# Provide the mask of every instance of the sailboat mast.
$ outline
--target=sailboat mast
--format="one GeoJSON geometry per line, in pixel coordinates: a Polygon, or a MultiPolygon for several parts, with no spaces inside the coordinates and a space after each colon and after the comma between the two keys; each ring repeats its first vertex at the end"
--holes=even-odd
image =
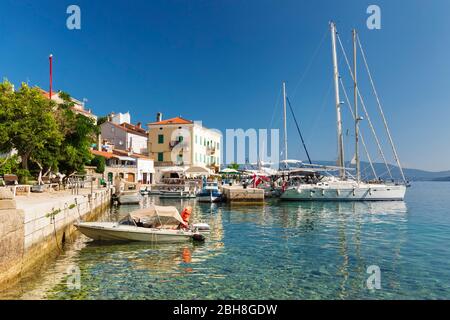
{"type": "Polygon", "coordinates": [[[340,168],[340,177],[345,179],[344,156],[343,137],[342,130],[341,107],[339,92],[339,75],[337,59],[336,46],[336,27],[334,22],[330,22],[331,37],[332,43],[332,49],[333,71],[334,79],[335,95],[335,99],[337,119],[337,129],[338,151],[338,165],[340,168]]]}
{"type": "Polygon", "coordinates": [[[359,184],[361,177],[360,170],[359,147],[359,123],[358,106],[358,102],[357,71],[357,45],[356,41],[357,33],[355,29],[352,30],[353,40],[353,58],[354,90],[354,105],[355,127],[355,150],[356,172],[356,179],[359,184]]]}
{"type": "Polygon", "coordinates": [[[284,155],[285,160],[288,160],[288,155],[287,136],[287,129],[286,110],[286,88],[284,80],[283,82],[283,105],[284,111],[283,109],[284,117],[284,155]]]}

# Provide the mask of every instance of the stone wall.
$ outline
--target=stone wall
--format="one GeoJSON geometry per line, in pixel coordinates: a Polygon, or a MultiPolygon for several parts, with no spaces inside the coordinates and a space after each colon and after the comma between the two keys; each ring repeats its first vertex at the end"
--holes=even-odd
{"type": "Polygon", "coordinates": [[[17,210],[15,201],[12,194],[9,190],[2,188],[0,191],[0,288],[6,285],[10,279],[17,277],[20,273],[21,268],[20,265],[24,252],[24,214],[22,210],[17,210]]]}
{"type": "Polygon", "coordinates": [[[112,198],[110,189],[95,190],[93,194],[87,193],[83,195],[58,194],[54,195],[42,195],[43,198],[34,199],[23,198],[16,201],[2,190],[0,192],[0,290],[15,282],[23,275],[39,270],[39,266],[49,258],[59,255],[65,241],[73,238],[75,229],[74,224],[78,219],[88,221],[96,217],[108,207],[112,198]]]}

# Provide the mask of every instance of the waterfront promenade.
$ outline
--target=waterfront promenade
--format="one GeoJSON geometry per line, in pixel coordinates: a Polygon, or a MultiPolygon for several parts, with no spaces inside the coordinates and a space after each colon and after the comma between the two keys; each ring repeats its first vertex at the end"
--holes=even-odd
{"type": "Polygon", "coordinates": [[[73,194],[75,190],[68,190],[40,193],[32,193],[27,196],[13,196],[11,192],[5,188],[0,188],[0,253],[0,287],[4,288],[16,282],[19,278],[36,269],[50,257],[56,257],[61,251],[62,245],[72,236],[76,228],[72,225],[78,220],[88,220],[92,219],[109,205],[111,200],[111,188],[93,189],[87,188],[78,190],[77,194],[73,194]]]}

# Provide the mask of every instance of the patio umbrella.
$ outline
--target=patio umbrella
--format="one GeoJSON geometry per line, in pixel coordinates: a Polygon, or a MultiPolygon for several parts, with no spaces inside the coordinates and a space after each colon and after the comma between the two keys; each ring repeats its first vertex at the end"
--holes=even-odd
{"type": "Polygon", "coordinates": [[[230,168],[226,168],[222,170],[218,173],[225,174],[239,174],[240,172],[234,169],[230,168]]]}

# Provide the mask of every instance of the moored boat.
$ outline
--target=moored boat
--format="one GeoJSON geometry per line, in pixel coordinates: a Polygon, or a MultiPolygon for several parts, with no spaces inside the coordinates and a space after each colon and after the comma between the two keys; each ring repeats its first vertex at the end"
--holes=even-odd
{"type": "Polygon", "coordinates": [[[142,197],[140,193],[136,191],[122,191],[118,197],[118,200],[119,204],[123,205],[132,204],[139,204],[142,199],[142,197]]]}
{"type": "Polygon", "coordinates": [[[209,203],[218,202],[222,200],[222,194],[219,190],[217,181],[212,181],[214,182],[206,182],[204,186],[201,191],[197,194],[197,200],[200,202],[207,202],[209,203]]]}
{"type": "Polygon", "coordinates": [[[181,242],[191,240],[204,240],[204,236],[194,227],[189,227],[187,223],[180,215],[177,209],[171,206],[161,206],[151,205],[150,207],[133,211],[129,213],[126,217],[118,222],[80,222],[75,224],[78,230],[88,237],[94,240],[105,241],[139,241],[165,243],[174,242],[181,242]]]}

